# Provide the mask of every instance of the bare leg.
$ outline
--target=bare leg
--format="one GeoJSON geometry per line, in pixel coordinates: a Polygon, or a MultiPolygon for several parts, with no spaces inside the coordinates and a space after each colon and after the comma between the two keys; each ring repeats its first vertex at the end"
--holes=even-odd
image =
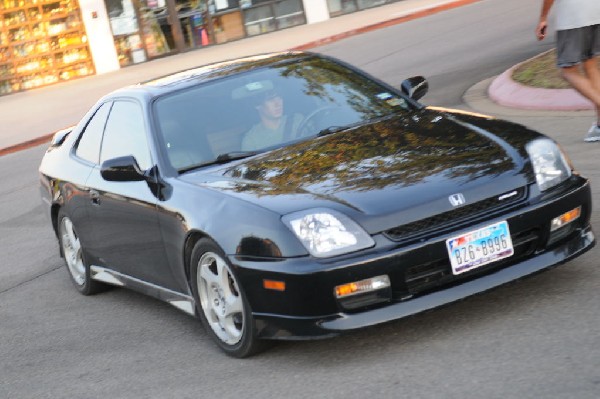
{"type": "Polygon", "coordinates": [[[585,76],[580,73],[578,66],[566,67],[561,68],[561,74],[569,83],[572,87],[585,97],[589,99],[596,107],[598,122],[600,125],[600,73],[595,63],[596,62],[595,58],[583,62],[583,67],[585,72],[585,76]]]}
{"type": "MultiPolygon", "coordinates": [[[[583,62],[583,69],[585,74],[592,84],[592,87],[597,91],[595,92],[600,93],[600,70],[598,67],[597,58],[595,57],[591,59],[583,62]]],[[[596,108],[598,119],[597,123],[600,127],[600,108],[597,104],[596,108]]]]}

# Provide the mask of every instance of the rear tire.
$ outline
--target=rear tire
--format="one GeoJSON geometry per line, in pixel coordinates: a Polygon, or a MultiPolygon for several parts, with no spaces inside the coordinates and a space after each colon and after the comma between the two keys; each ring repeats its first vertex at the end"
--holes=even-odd
{"type": "Polygon", "coordinates": [[[106,285],[92,279],[89,265],[85,262],[84,251],[71,219],[60,209],[58,216],[58,238],[61,251],[65,261],[69,275],[76,289],[83,295],[92,295],[108,289],[106,285]]]}
{"type": "Polygon", "coordinates": [[[191,286],[200,319],[207,332],[216,343],[227,355],[238,358],[248,357],[263,349],[265,345],[264,341],[258,340],[256,334],[256,329],[251,310],[242,288],[239,284],[225,255],[218,245],[211,240],[204,238],[196,243],[192,252],[191,261],[191,286]]]}

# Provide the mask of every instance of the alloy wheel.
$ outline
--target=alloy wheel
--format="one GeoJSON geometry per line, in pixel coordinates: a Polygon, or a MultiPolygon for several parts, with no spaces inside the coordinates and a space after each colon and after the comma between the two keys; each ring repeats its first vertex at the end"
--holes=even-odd
{"type": "Polygon", "coordinates": [[[61,221],[60,227],[61,243],[63,252],[69,272],[77,285],[82,286],[85,284],[85,278],[86,272],[83,260],[81,243],[74,229],[72,221],[68,217],[64,217],[61,221]]]}
{"type": "Polygon", "coordinates": [[[198,265],[197,281],[198,293],[202,309],[208,323],[215,334],[222,342],[228,345],[236,345],[242,338],[246,319],[242,297],[240,293],[239,286],[226,261],[214,252],[206,252],[200,259],[198,265]]]}

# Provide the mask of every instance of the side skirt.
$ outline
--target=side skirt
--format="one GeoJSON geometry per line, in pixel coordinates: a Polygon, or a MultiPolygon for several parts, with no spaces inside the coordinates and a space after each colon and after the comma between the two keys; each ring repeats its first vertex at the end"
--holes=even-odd
{"type": "Polygon", "coordinates": [[[116,286],[125,287],[166,302],[190,315],[195,316],[195,302],[193,297],[158,286],[112,270],[103,267],[90,265],[91,278],[98,281],[116,286]]]}

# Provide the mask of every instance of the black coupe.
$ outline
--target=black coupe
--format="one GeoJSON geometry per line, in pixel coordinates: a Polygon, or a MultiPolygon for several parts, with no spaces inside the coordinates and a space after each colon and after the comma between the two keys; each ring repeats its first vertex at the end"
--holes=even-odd
{"type": "Polygon", "coordinates": [[[475,294],[564,262],[589,250],[596,243],[590,226],[591,198],[589,181],[577,173],[554,140],[516,124],[466,112],[423,106],[416,101],[427,92],[427,81],[420,76],[405,80],[400,91],[342,62],[313,53],[289,52],[243,58],[196,68],[118,90],[102,98],[75,127],[56,133],[40,167],[41,193],[74,287],[87,296],[111,285],[124,286],[161,299],[200,319],[208,333],[227,354],[241,358],[257,351],[267,339],[321,338],[410,315],[475,294]]]}

